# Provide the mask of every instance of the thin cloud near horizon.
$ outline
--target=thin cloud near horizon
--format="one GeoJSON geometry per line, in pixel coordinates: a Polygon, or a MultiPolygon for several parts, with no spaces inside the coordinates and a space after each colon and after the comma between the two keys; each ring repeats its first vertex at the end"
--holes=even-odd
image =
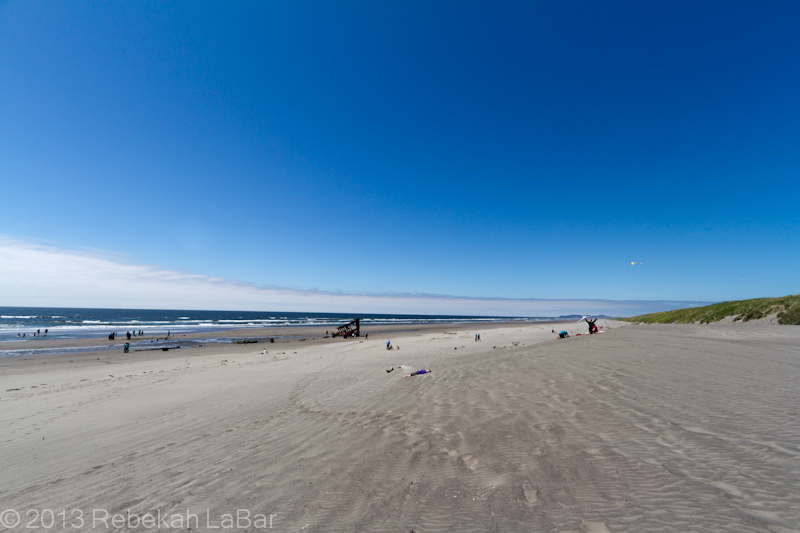
{"type": "Polygon", "coordinates": [[[392,314],[412,314],[517,317],[554,316],[577,314],[604,314],[614,316],[627,316],[704,305],[711,302],[675,301],[630,301],[583,299],[556,300],[473,297],[431,294],[355,293],[315,289],[297,289],[275,286],[261,286],[251,283],[121,261],[118,254],[102,251],[77,251],[0,236],[0,306],[51,307],[147,308],[154,309],[198,309],[242,311],[281,311],[392,314]]]}

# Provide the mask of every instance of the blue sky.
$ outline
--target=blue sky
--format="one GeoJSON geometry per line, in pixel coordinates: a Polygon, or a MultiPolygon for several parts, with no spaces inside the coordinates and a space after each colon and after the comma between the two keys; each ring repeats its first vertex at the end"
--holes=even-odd
{"type": "MultiPolygon", "coordinates": [[[[137,2],[0,2],[0,234],[15,242],[75,253],[116,255],[118,261],[266,286],[348,293],[429,294],[484,298],[716,301],[800,293],[800,2],[669,1],[659,2],[137,2]]],[[[70,284],[69,274],[54,266],[53,279],[70,284]]]]}

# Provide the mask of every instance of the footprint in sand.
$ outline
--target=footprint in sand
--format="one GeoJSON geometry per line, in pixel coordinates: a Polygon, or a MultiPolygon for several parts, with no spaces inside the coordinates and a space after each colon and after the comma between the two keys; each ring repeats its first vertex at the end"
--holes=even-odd
{"type": "Polygon", "coordinates": [[[477,458],[476,458],[471,455],[468,454],[463,456],[462,455],[461,459],[465,464],[465,465],[471,469],[474,469],[476,465],[477,467],[478,462],[477,458]]]}
{"type": "Polygon", "coordinates": [[[603,522],[598,522],[582,521],[581,527],[585,533],[612,533],[603,522]]]}
{"type": "Polygon", "coordinates": [[[523,492],[526,499],[528,503],[533,504],[538,501],[538,488],[534,487],[528,480],[523,483],[523,492]]]}

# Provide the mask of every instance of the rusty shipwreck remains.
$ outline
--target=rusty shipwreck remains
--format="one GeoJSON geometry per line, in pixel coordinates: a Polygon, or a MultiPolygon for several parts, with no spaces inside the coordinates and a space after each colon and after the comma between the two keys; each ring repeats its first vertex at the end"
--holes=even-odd
{"type": "Polygon", "coordinates": [[[356,337],[360,337],[360,319],[356,317],[356,319],[348,323],[337,328],[337,332],[333,334],[333,336],[356,337]]]}

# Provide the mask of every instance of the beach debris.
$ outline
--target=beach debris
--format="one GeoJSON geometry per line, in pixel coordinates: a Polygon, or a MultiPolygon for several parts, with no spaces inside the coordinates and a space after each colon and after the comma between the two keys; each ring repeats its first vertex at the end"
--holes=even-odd
{"type": "Polygon", "coordinates": [[[410,373],[412,374],[405,375],[402,377],[411,377],[413,376],[427,374],[432,372],[432,370],[428,369],[423,369],[410,373]]]}
{"type": "Polygon", "coordinates": [[[387,373],[391,373],[394,369],[394,367],[393,367],[390,369],[386,370],[387,373]]]}

